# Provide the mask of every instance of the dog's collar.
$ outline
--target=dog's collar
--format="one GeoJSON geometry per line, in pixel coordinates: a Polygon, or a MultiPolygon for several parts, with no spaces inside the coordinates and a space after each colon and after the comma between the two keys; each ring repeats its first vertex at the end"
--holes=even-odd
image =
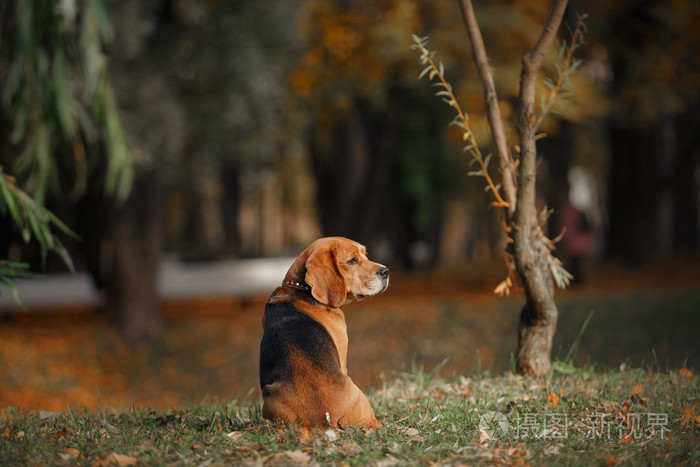
{"type": "Polygon", "coordinates": [[[310,292],[311,288],[307,284],[294,281],[282,281],[282,286],[290,287],[299,289],[306,292],[310,292]]]}

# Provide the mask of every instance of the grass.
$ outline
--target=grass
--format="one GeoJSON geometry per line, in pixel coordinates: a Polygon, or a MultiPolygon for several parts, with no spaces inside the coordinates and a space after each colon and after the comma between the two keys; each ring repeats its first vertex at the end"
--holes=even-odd
{"type": "Polygon", "coordinates": [[[9,407],[0,412],[0,465],[8,465],[262,465],[386,465],[535,464],[603,465],[630,464],[700,464],[700,418],[698,407],[700,384],[690,370],[664,370],[652,364],[643,369],[607,370],[581,369],[562,362],[550,377],[535,379],[506,374],[498,377],[458,375],[445,379],[419,368],[400,374],[369,395],[384,427],[374,431],[353,428],[346,431],[316,432],[309,438],[294,427],[271,423],[260,418],[260,405],[231,403],[165,411],[146,408],[98,412],[69,408],[61,412],[23,412],[9,407]],[[507,431],[494,431],[499,426],[507,431]]]}

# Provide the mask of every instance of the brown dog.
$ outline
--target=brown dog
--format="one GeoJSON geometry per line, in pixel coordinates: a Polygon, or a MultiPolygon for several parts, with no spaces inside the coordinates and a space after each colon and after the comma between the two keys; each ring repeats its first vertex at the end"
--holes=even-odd
{"type": "Polygon", "coordinates": [[[368,260],[365,247],[354,241],[340,237],[327,237],[313,242],[296,260],[290,268],[281,286],[274,291],[266,304],[263,319],[264,332],[260,350],[260,384],[264,401],[262,411],[263,416],[268,419],[280,419],[289,423],[301,423],[305,426],[321,428],[354,425],[376,427],[380,425],[366,397],[348,376],[346,367],[348,342],[345,318],[340,306],[351,301],[384,292],[389,285],[389,268],[368,260]]]}

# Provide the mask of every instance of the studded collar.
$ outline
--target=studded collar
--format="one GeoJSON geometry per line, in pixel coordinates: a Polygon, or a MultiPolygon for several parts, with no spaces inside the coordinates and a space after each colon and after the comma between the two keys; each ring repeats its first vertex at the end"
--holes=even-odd
{"type": "Polygon", "coordinates": [[[305,283],[294,281],[283,281],[281,286],[284,286],[298,289],[307,292],[307,293],[311,291],[311,290],[310,286],[305,283]]]}

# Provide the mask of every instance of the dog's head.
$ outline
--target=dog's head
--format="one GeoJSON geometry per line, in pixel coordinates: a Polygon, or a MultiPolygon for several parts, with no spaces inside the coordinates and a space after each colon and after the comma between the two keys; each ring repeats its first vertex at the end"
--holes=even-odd
{"type": "Polygon", "coordinates": [[[309,286],[312,296],[318,301],[326,305],[337,308],[345,303],[383,292],[389,286],[389,269],[383,265],[369,260],[364,246],[354,241],[341,237],[327,237],[315,241],[307,249],[302,252],[290,268],[285,278],[285,283],[304,283],[309,286]]]}

